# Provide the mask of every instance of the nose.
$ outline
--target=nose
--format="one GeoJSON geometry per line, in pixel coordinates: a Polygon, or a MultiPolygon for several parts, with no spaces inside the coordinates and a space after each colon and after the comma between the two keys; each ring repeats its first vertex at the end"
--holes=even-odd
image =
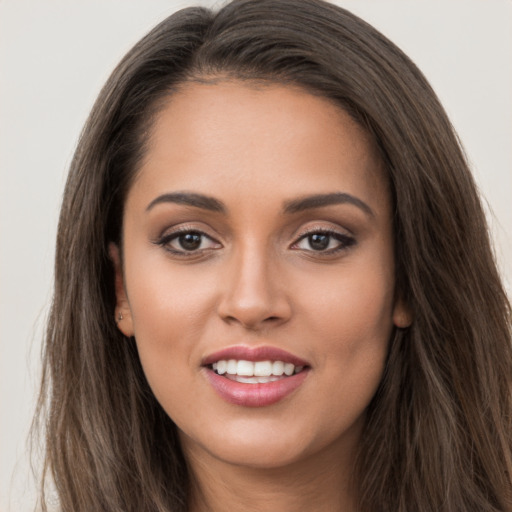
{"type": "Polygon", "coordinates": [[[271,326],[281,325],[290,319],[292,312],[292,308],[286,288],[282,273],[278,269],[274,258],[258,248],[249,249],[238,251],[227,263],[226,274],[223,275],[222,294],[218,306],[218,314],[226,323],[238,324],[248,330],[261,330],[271,326]]]}

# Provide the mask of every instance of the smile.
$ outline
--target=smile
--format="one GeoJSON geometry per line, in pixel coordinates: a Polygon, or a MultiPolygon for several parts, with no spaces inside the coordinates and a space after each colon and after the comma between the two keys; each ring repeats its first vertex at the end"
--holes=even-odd
{"type": "Polygon", "coordinates": [[[251,384],[262,384],[276,381],[293,375],[302,372],[305,366],[296,366],[292,363],[288,363],[283,361],[258,361],[254,362],[245,360],[237,360],[231,359],[229,360],[220,360],[211,365],[214,372],[236,382],[251,384]]]}
{"type": "Polygon", "coordinates": [[[220,397],[231,404],[248,407],[262,407],[277,403],[295,391],[305,380],[311,368],[307,362],[283,350],[273,347],[258,347],[236,346],[222,350],[211,355],[204,360],[202,366],[210,385],[220,397]]]}

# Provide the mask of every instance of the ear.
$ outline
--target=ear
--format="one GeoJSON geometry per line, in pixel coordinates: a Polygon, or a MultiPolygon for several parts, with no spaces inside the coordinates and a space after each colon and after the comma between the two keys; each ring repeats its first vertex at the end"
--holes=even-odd
{"type": "Polygon", "coordinates": [[[119,247],[112,242],[109,245],[109,256],[114,266],[115,276],[115,291],[116,297],[115,320],[118,328],[125,336],[129,337],[134,336],[133,321],[131,311],[126,292],[121,262],[119,247]]]}
{"type": "Polygon", "coordinates": [[[413,319],[413,315],[411,310],[409,306],[401,299],[397,299],[394,306],[393,313],[392,317],[394,325],[399,328],[405,328],[409,327],[412,323],[413,319]]]}

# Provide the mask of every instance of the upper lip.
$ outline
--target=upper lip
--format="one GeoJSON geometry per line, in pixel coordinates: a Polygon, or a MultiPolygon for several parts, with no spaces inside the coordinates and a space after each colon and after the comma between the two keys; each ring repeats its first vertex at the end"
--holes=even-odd
{"type": "Polygon", "coordinates": [[[265,346],[251,347],[243,345],[238,345],[225,348],[211,354],[205,357],[202,362],[202,366],[208,366],[220,360],[245,360],[254,362],[259,361],[282,361],[286,363],[291,363],[297,366],[309,366],[308,362],[282,349],[270,346],[265,346]]]}

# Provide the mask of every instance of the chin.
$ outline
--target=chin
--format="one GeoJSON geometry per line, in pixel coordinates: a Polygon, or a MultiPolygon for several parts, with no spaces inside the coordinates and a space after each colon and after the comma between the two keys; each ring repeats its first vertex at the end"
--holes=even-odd
{"type": "Polygon", "coordinates": [[[315,431],[314,425],[294,424],[290,420],[275,422],[268,419],[259,421],[251,420],[246,420],[234,422],[230,425],[226,423],[221,427],[213,424],[209,435],[194,439],[182,433],[181,439],[185,452],[190,451],[202,456],[206,453],[217,461],[234,466],[239,466],[256,469],[277,469],[308,462],[317,457],[324,458],[334,451],[340,455],[344,452],[346,447],[351,447],[349,451],[356,445],[360,435],[361,422],[357,421],[346,428],[331,429],[329,427],[315,431]]]}
{"type": "Polygon", "coordinates": [[[276,469],[285,467],[300,461],[308,456],[299,445],[293,444],[289,441],[285,443],[269,443],[240,441],[222,447],[222,449],[215,449],[218,447],[212,447],[211,455],[227,464],[249,468],[258,469],[276,469]]]}

